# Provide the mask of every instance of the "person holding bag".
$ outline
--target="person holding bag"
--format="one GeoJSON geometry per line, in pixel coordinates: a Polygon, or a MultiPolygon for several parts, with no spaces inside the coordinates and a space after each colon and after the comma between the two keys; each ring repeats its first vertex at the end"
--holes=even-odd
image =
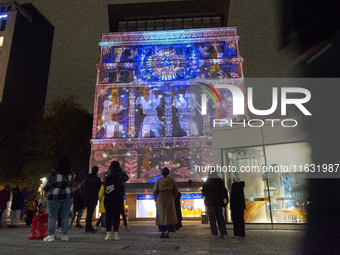
{"type": "Polygon", "coordinates": [[[63,154],[58,157],[54,170],[53,168],[47,178],[47,181],[44,187],[44,191],[47,192],[47,206],[49,214],[48,221],[48,236],[43,239],[43,240],[48,242],[55,241],[56,220],[57,220],[59,210],[60,208],[61,216],[62,241],[68,241],[69,239],[67,235],[69,227],[69,219],[70,209],[73,203],[73,188],[74,174],[71,168],[70,158],[66,155],[63,154]]]}

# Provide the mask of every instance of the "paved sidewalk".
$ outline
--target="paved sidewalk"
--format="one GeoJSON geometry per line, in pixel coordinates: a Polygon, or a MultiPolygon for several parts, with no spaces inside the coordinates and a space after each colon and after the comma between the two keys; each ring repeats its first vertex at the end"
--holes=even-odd
{"type": "Polygon", "coordinates": [[[184,223],[184,227],[175,233],[170,233],[170,239],[159,239],[160,234],[153,222],[129,222],[130,231],[125,231],[124,226],[120,228],[119,235],[122,240],[116,241],[104,241],[105,233],[99,230],[96,234],[84,234],[84,229],[71,229],[68,235],[71,241],[67,242],[61,242],[61,233],[57,232],[57,241],[49,243],[38,240],[27,240],[31,229],[21,224],[18,229],[8,228],[0,228],[0,254],[7,254],[16,255],[23,254],[27,255],[34,254],[77,254],[136,254],[140,255],[147,254],[241,254],[299,254],[301,241],[305,232],[301,230],[246,230],[246,238],[242,239],[237,239],[233,238],[233,230],[228,228],[228,237],[225,239],[216,239],[211,236],[209,225],[189,221],[184,223]]]}

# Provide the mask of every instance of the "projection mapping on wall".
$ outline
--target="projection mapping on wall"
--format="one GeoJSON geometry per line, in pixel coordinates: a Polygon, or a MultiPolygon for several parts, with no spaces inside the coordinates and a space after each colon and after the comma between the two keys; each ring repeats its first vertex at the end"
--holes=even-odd
{"type": "Polygon", "coordinates": [[[197,29],[180,31],[109,33],[102,35],[100,62],[97,66],[97,78],[91,157],[91,167],[97,165],[101,172],[105,172],[112,161],[117,160],[122,164],[122,168],[130,175],[130,182],[153,182],[160,176],[162,168],[166,166],[171,170],[171,175],[176,181],[201,180],[205,177],[205,173],[197,173],[193,170],[195,165],[212,165],[213,159],[211,133],[212,121],[216,118],[235,118],[232,113],[232,95],[229,90],[216,89],[221,101],[208,97],[207,115],[202,115],[201,93],[209,93],[210,87],[198,82],[204,80],[212,86],[215,82],[224,83],[231,83],[238,86],[244,91],[244,85],[242,71],[242,58],[238,55],[237,44],[238,38],[235,28],[214,28],[212,29],[197,29]]]}

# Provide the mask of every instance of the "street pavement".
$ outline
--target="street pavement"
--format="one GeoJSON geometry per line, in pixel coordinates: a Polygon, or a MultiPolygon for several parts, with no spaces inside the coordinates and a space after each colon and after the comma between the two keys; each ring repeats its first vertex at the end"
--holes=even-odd
{"type": "Polygon", "coordinates": [[[83,229],[79,229],[71,228],[68,234],[69,242],[61,242],[61,233],[57,232],[57,240],[54,242],[44,242],[41,240],[28,240],[30,228],[22,224],[17,228],[0,228],[0,254],[23,255],[37,254],[41,255],[62,254],[97,254],[136,254],[140,255],[149,254],[217,254],[259,254],[263,255],[268,254],[301,254],[300,249],[305,230],[273,230],[255,228],[249,229],[246,226],[246,237],[241,239],[235,239],[233,235],[232,224],[227,224],[228,235],[226,239],[216,238],[211,236],[209,225],[196,221],[185,221],[182,228],[174,233],[170,233],[170,239],[161,239],[157,227],[154,222],[139,221],[128,223],[130,231],[125,230],[125,226],[120,226],[119,234],[120,240],[116,241],[105,241],[105,232],[99,230],[93,234],[85,234],[83,229]]]}

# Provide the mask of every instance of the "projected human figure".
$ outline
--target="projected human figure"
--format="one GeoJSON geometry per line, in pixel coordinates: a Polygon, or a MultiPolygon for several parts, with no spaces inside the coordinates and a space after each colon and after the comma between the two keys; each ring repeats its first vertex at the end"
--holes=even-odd
{"type": "Polygon", "coordinates": [[[113,120],[112,117],[113,114],[118,114],[122,109],[123,111],[124,107],[120,105],[113,105],[113,102],[108,100],[106,100],[103,102],[103,106],[102,117],[103,125],[102,125],[105,131],[105,133],[104,137],[107,138],[111,138],[115,137],[115,132],[119,132],[119,123],[113,120]]]}
{"type": "Polygon", "coordinates": [[[143,113],[146,115],[142,123],[141,133],[141,137],[159,137],[159,128],[160,126],[164,126],[164,122],[159,120],[156,109],[157,107],[160,103],[160,101],[163,96],[162,95],[156,96],[150,89],[149,93],[149,97],[148,101],[142,96],[138,97],[136,100],[136,105],[141,104],[142,106],[143,113]]]}
{"type": "Polygon", "coordinates": [[[190,135],[197,136],[199,135],[199,131],[198,126],[199,126],[196,114],[197,111],[199,114],[203,114],[202,113],[201,105],[197,102],[195,93],[190,93],[190,135]]]}
{"type": "Polygon", "coordinates": [[[186,132],[187,136],[189,136],[190,132],[190,97],[189,93],[180,93],[175,95],[174,96],[173,103],[175,108],[178,110],[176,114],[178,118],[179,123],[181,128],[186,132]]]}

